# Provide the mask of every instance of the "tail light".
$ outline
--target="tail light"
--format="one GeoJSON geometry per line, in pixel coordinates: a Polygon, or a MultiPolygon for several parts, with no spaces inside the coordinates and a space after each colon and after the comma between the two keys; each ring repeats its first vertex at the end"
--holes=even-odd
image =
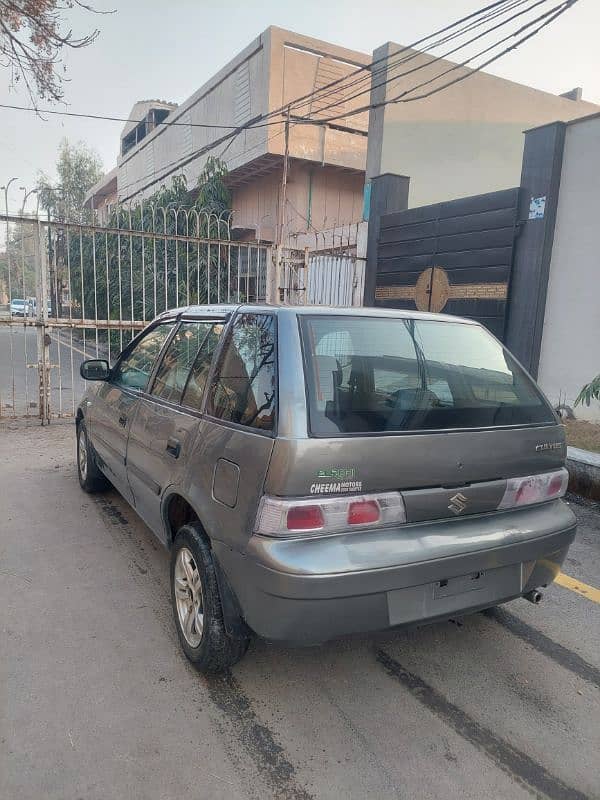
{"type": "Polygon", "coordinates": [[[288,530],[318,530],[324,527],[324,518],[320,506],[316,505],[308,505],[304,506],[293,506],[288,509],[286,522],[288,530]]]}
{"type": "Polygon", "coordinates": [[[538,503],[562,497],[566,493],[568,481],[568,471],[562,467],[560,470],[537,475],[518,478],[512,478],[508,480],[504,495],[498,507],[500,510],[538,503]]]}
{"type": "Polygon", "coordinates": [[[261,500],[255,524],[255,533],[270,536],[294,536],[332,533],[351,530],[355,528],[377,528],[404,523],[406,519],[404,503],[398,491],[378,494],[357,495],[303,499],[282,499],[265,496],[261,500]]]}

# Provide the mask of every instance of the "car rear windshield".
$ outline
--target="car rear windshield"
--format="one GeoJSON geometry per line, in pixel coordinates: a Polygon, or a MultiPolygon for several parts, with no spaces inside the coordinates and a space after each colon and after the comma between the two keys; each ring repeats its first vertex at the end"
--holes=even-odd
{"type": "Polygon", "coordinates": [[[466,323],[402,318],[339,316],[302,316],[301,326],[306,365],[311,435],[315,436],[470,428],[549,423],[554,421],[553,413],[533,382],[503,347],[482,327],[466,323]]]}

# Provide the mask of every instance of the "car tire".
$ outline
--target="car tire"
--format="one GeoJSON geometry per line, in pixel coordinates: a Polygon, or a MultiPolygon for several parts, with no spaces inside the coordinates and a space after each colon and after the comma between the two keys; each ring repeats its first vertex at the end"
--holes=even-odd
{"type": "Polygon", "coordinates": [[[225,671],[242,658],[248,648],[249,638],[245,637],[235,638],[228,635],[225,625],[214,560],[210,546],[197,522],[183,525],[178,532],[172,547],[170,572],[172,604],[176,627],[181,645],[187,657],[197,670],[203,673],[213,673],[225,671]]]}
{"type": "Polygon", "coordinates": [[[95,456],[87,435],[85,424],[82,420],[77,426],[77,463],[78,477],[81,488],[88,493],[94,493],[106,490],[110,485],[108,480],[99,468],[96,462],[95,456]]]}

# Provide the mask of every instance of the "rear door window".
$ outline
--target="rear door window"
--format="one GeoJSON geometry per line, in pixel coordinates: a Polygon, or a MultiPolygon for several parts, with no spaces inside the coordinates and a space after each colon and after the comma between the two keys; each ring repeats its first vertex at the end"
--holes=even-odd
{"type": "Polygon", "coordinates": [[[274,431],[277,399],[276,342],[276,320],[273,314],[241,314],[236,319],[221,354],[209,392],[207,403],[207,413],[223,420],[266,431],[274,431]]]}
{"type": "Polygon", "coordinates": [[[503,347],[482,327],[465,323],[401,318],[332,316],[302,316],[301,326],[306,365],[311,433],[317,435],[470,428],[549,423],[554,421],[553,413],[532,381],[503,347]]]}
{"type": "Polygon", "coordinates": [[[214,355],[224,326],[223,323],[213,323],[211,326],[202,344],[199,352],[195,360],[183,395],[182,404],[187,407],[197,410],[201,410],[203,395],[214,355]]]}

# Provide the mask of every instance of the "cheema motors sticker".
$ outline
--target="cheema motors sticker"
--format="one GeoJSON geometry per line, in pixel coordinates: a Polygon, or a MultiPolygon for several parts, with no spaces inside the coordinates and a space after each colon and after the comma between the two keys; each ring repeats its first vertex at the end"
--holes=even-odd
{"type": "Polygon", "coordinates": [[[353,467],[329,467],[318,470],[316,476],[319,481],[311,484],[310,490],[310,494],[339,493],[360,492],[362,489],[362,481],[355,480],[357,470],[353,467]]]}
{"type": "Polygon", "coordinates": [[[358,492],[362,491],[362,481],[342,481],[344,482],[321,483],[313,483],[310,487],[310,494],[335,493],[341,493],[358,492]]]}

